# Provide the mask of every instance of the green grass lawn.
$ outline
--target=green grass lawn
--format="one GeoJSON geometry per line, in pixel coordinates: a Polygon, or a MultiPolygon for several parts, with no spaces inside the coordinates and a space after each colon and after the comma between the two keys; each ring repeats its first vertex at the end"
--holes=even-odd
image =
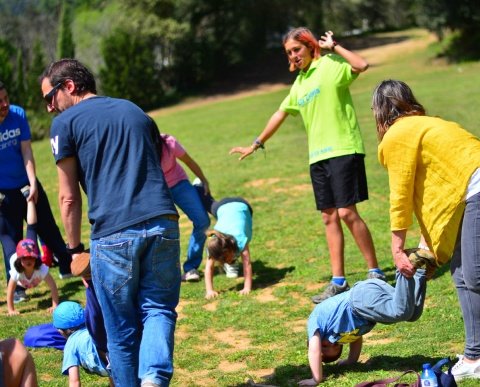
{"type": "MultiPolygon", "coordinates": [[[[309,177],[305,134],[300,118],[289,118],[278,132],[267,144],[266,149],[241,162],[227,153],[231,147],[251,144],[289,89],[232,100],[218,101],[208,105],[159,115],[156,119],[162,131],[175,135],[200,165],[209,179],[214,197],[241,195],[251,202],[254,210],[254,236],[251,245],[254,276],[254,291],[244,298],[236,293],[242,288],[242,279],[231,280],[222,275],[215,276],[215,286],[221,293],[216,300],[204,300],[204,282],[182,285],[176,336],[174,386],[245,386],[248,380],[278,386],[292,386],[310,375],[307,357],[305,323],[313,307],[309,297],[320,291],[330,278],[329,260],[321,217],[315,208],[309,177]]],[[[367,151],[366,162],[370,193],[370,200],[358,206],[372,233],[379,261],[391,282],[394,277],[394,267],[390,253],[387,174],[378,163],[376,156],[377,141],[370,105],[371,92],[377,83],[386,78],[402,79],[410,85],[429,113],[458,122],[479,136],[480,107],[480,63],[448,64],[435,58],[436,45],[426,44],[427,35],[419,29],[395,34],[409,37],[412,45],[403,44],[393,50],[385,48],[382,59],[370,59],[371,67],[351,87],[362,129],[367,151]]],[[[463,352],[464,338],[461,314],[448,267],[442,267],[429,284],[425,309],[422,318],[414,324],[378,325],[365,339],[360,365],[345,367],[325,365],[326,386],[351,386],[361,381],[392,376],[408,369],[421,370],[422,363],[463,352]]],[[[0,322],[3,337],[21,337],[29,326],[51,321],[46,309],[50,302],[47,288],[42,286],[29,292],[32,300],[18,305],[21,316],[7,317],[5,295],[0,299],[4,312],[0,322]]],[[[60,375],[62,352],[52,349],[32,349],[41,386],[67,386],[67,379],[60,375]]],[[[60,226],[57,198],[56,172],[48,141],[34,143],[38,174],[49,196],[60,226]]],[[[350,235],[346,232],[346,267],[348,280],[351,284],[366,277],[366,266],[350,235]]],[[[57,280],[61,298],[84,302],[84,289],[80,280],[57,280]]],[[[190,229],[189,221],[182,215],[181,222],[183,262],[190,229]]],[[[108,380],[82,373],[84,385],[108,385],[108,380]]],[[[416,228],[409,234],[408,245],[415,246],[419,234],[416,228]]],[[[85,215],[83,240],[87,242],[89,233],[85,215]]],[[[474,381],[464,381],[461,386],[479,385],[474,381]]]]}

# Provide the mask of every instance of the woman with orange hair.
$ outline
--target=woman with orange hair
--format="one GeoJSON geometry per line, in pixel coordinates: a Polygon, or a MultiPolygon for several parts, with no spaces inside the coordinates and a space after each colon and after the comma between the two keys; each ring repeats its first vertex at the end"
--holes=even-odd
{"type": "Polygon", "coordinates": [[[234,147],[229,153],[240,153],[240,161],[255,152],[259,148],[263,148],[266,141],[275,134],[289,114],[295,116],[300,113],[306,129],[308,140],[310,172],[317,208],[321,212],[325,227],[332,271],[332,280],[323,293],[313,297],[311,301],[318,303],[329,297],[350,289],[345,277],[344,260],[344,236],[341,221],[345,223],[353,236],[369,268],[367,277],[385,279],[384,274],[378,267],[373,241],[369,229],[357,211],[356,204],[369,198],[368,192],[364,160],[365,151],[350,92],[349,87],[359,74],[368,68],[368,64],[361,56],[348,50],[336,42],[331,31],[327,31],[318,41],[308,28],[301,27],[292,30],[284,36],[283,45],[289,61],[290,71],[299,70],[297,78],[277,111],[272,115],[263,131],[249,147],[234,147]],[[321,56],[321,49],[330,50],[328,54],[321,56]]]}

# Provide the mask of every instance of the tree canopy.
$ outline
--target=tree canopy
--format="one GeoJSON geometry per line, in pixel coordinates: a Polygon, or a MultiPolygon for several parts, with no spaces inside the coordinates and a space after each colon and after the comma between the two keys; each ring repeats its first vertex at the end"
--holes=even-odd
{"type": "Polygon", "coordinates": [[[283,0],[1,0],[0,8],[0,79],[8,85],[14,101],[35,112],[39,107],[32,95],[40,93],[32,81],[39,76],[39,67],[61,57],[75,57],[87,65],[97,77],[100,92],[119,97],[131,99],[146,109],[167,103],[180,95],[197,91],[217,80],[227,78],[235,70],[254,65],[274,50],[281,52],[281,36],[292,27],[306,25],[319,36],[328,28],[338,35],[367,34],[373,31],[391,30],[414,26],[422,26],[434,31],[441,40],[448,33],[450,43],[444,53],[456,59],[478,59],[480,3],[474,0],[407,0],[400,2],[393,0],[338,0],[334,2],[298,0],[294,2],[283,0]]]}

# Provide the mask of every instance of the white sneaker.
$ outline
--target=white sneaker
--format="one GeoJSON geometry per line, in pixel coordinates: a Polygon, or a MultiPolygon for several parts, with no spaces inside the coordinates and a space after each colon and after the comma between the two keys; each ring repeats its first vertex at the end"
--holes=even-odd
{"type": "Polygon", "coordinates": [[[455,379],[457,381],[461,380],[465,378],[476,378],[480,379],[480,359],[479,359],[472,363],[468,363],[464,361],[464,355],[456,355],[459,359],[457,363],[453,366],[451,372],[455,379]]]}
{"type": "Polygon", "coordinates": [[[239,267],[238,263],[228,264],[229,263],[224,263],[223,267],[227,278],[237,278],[239,275],[239,267]]]}
{"type": "Polygon", "coordinates": [[[195,269],[193,269],[183,274],[182,277],[182,281],[185,282],[197,282],[200,280],[200,276],[199,272],[195,269]]]}

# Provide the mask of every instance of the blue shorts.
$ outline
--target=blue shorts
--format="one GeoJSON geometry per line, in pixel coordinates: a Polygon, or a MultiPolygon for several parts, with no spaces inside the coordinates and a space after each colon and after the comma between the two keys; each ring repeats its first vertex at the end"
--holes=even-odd
{"type": "Polygon", "coordinates": [[[364,160],[365,155],[361,154],[352,154],[319,161],[310,165],[310,173],[316,204],[318,210],[323,210],[331,208],[345,208],[368,199],[368,191],[364,160]]]}

